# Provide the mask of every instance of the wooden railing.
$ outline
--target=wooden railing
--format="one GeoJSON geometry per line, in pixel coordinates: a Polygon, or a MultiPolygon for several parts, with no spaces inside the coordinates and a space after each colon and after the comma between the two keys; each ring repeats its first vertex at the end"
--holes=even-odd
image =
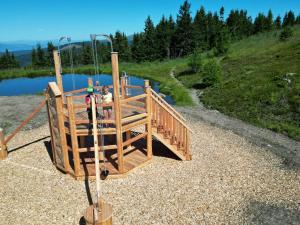
{"type": "Polygon", "coordinates": [[[191,130],[187,125],[184,118],[171,106],[156,93],[152,89],[152,100],[151,104],[152,112],[152,127],[157,129],[157,133],[163,135],[163,138],[169,140],[170,145],[177,147],[177,151],[184,155],[185,159],[190,160],[191,156],[189,146],[189,137],[191,130]]]}

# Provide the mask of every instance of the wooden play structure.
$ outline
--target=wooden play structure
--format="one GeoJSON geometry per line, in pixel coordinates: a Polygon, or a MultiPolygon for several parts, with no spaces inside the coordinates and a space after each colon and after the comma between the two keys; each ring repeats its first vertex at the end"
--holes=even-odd
{"type": "MultiPolygon", "coordinates": [[[[159,95],[150,88],[149,81],[145,80],[144,86],[139,86],[127,85],[124,79],[119,80],[118,57],[118,53],[112,51],[111,55],[113,84],[109,86],[114,98],[113,102],[109,104],[101,103],[96,104],[100,113],[101,106],[112,106],[113,118],[109,120],[97,119],[98,127],[97,132],[100,155],[100,168],[109,170],[109,177],[116,177],[124,175],[136,168],[146,164],[152,159],[152,139],[154,138],[162,143],[179,158],[182,160],[191,160],[191,154],[189,148],[189,136],[190,130],[186,124],[184,118],[159,95]],[[143,93],[135,96],[127,96],[127,89],[140,89],[143,93]]],[[[63,92],[63,85],[61,77],[61,72],[58,53],[54,50],[54,57],[57,82],[50,82],[46,92],[46,103],[48,110],[49,123],[53,156],[53,161],[56,167],[78,179],[89,178],[93,178],[96,174],[94,164],[95,160],[93,142],[93,129],[87,115],[85,101],[86,89],[80,89],[67,92],[63,92]]],[[[89,83],[93,85],[95,90],[102,88],[99,84],[96,87],[90,79],[89,83]]]]}
{"type": "MultiPolygon", "coordinates": [[[[46,105],[47,107],[53,164],[60,170],[78,179],[96,179],[97,193],[93,204],[88,207],[84,216],[86,224],[112,225],[112,205],[105,202],[101,195],[100,188],[100,178],[112,177],[116,178],[124,175],[133,170],[150,162],[153,156],[152,147],[153,140],[161,143],[181,160],[191,160],[191,155],[189,147],[190,130],[186,124],[184,118],[158,94],[150,86],[149,81],[145,80],[143,86],[132,85],[128,84],[125,77],[119,78],[118,53],[111,51],[112,73],[112,84],[108,86],[113,95],[113,101],[109,103],[94,100],[99,98],[102,87],[99,82],[94,83],[92,79],[87,80],[88,86],[95,90],[91,103],[92,117],[88,116],[86,98],[86,88],[76,90],[73,82],[73,91],[64,92],[61,71],[61,64],[59,52],[53,51],[56,77],[56,82],[50,82],[45,92],[45,98],[31,114],[9,135],[5,137],[2,129],[0,127],[0,161],[8,157],[7,143],[46,105]],[[108,119],[102,116],[102,107],[111,107],[113,116],[108,119]],[[129,95],[131,89],[137,89],[139,94],[129,95]]],[[[96,35],[91,35],[93,46],[94,61],[98,54],[94,52],[96,35]]],[[[65,39],[71,42],[71,37],[62,37],[60,41],[65,39]]],[[[112,43],[108,35],[103,35],[110,41],[112,50],[112,43]]],[[[95,68],[99,67],[95,62],[95,68]]]]}

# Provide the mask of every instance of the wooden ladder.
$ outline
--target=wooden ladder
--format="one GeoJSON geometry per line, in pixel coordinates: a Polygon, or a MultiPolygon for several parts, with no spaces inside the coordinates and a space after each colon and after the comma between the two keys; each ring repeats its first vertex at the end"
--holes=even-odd
{"type": "Polygon", "coordinates": [[[151,107],[152,121],[151,119],[152,125],[152,134],[156,139],[162,143],[182,160],[191,160],[190,146],[190,134],[191,130],[186,124],[186,120],[169,104],[159,95],[155,91],[151,89],[151,107]]]}

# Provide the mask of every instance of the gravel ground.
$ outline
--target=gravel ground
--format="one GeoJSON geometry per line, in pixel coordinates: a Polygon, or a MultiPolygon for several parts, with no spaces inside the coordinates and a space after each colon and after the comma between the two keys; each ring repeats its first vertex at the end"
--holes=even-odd
{"type": "MultiPolygon", "coordinates": [[[[230,131],[212,126],[186,114],[188,124],[195,131],[191,138],[192,161],[184,162],[170,158],[155,156],[152,163],[132,173],[126,178],[102,181],[103,197],[113,204],[113,220],[115,225],[122,224],[138,225],[151,224],[179,224],[272,224],[299,224],[300,218],[300,171],[283,166],[283,160],[271,152],[252,144],[245,139],[230,131]]],[[[76,181],[71,177],[60,172],[52,165],[51,160],[45,146],[48,145],[49,138],[48,125],[35,129],[21,132],[12,141],[9,146],[10,152],[8,159],[0,162],[0,224],[6,225],[11,224],[33,225],[37,224],[82,224],[82,215],[89,202],[89,188],[95,194],[95,182],[76,181]]]]}

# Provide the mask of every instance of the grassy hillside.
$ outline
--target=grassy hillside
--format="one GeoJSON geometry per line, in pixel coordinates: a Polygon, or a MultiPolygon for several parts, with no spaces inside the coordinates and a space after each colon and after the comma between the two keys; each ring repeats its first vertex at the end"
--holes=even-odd
{"type": "MultiPolygon", "coordinates": [[[[222,70],[222,73],[220,82],[203,90],[202,100],[206,106],[216,109],[226,114],[249,122],[255,125],[273,130],[287,135],[297,140],[300,140],[300,27],[293,27],[294,35],[287,41],[283,42],[279,40],[280,31],[262,34],[242,40],[231,45],[227,56],[219,59],[222,70]]],[[[201,79],[202,73],[189,76],[184,76],[180,78],[187,86],[191,86],[201,79]]]]}

